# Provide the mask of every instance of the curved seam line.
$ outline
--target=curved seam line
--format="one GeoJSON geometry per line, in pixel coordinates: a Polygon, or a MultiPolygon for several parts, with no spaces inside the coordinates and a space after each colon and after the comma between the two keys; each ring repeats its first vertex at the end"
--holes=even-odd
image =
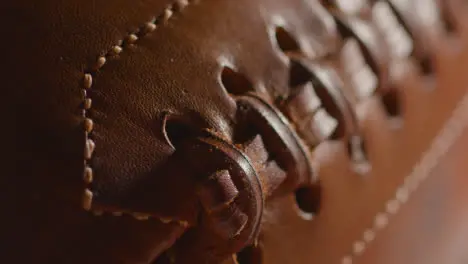
{"type": "MultiPolygon", "coordinates": [[[[140,27],[137,32],[130,33],[119,40],[117,45],[112,46],[105,55],[98,57],[94,65],[91,65],[90,70],[84,72],[82,79],[82,84],[83,104],[82,115],[84,119],[83,124],[83,128],[85,133],[84,164],[83,180],[85,184],[85,188],[82,199],[82,205],[85,210],[90,211],[95,215],[101,215],[105,212],[98,210],[93,210],[93,193],[90,186],[93,181],[94,175],[91,162],[96,145],[94,141],[90,137],[94,128],[94,121],[88,116],[88,112],[92,107],[92,101],[87,92],[92,88],[93,82],[93,77],[106,63],[108,58],[114,57],[118,55],[128,47],[136,44],[139,39],[156,30],[160,26],[166,26],[175,13],[179,13],[189,5],[197,0],[176,0],[174,3],[170,4],[157,16],[140,27]]],[[[144,213],[121,211],[108,212],[115,216],[119,216],[126,214],[133,216],[136,220],[147,220],[154,217],[144,213]]],[[[188,222],[160,217],[159,217],[157,219],[164,223],[176,223],[183,226],[187,226],[188,222]]]]}
{"type": "Polygon", "coordinates": [[[417,191],[419,186],[428,178],[435,167],[439,164],[438,160],[446,154],[454,144],[468,125],[468,93],[466,93],[458,103],[456,108],[452,112],[451,118],[447,121],[432,142],[429,148],[425,151],[417,164],[413,166],[411,173],[406,176],[403,183],[396,190],[394,196],[385,202],[385,210],[377,213],[374,217],[374,225],[366,229],[362,232],[362,237],[354,241],[351,247],[351,253],[342,257],[341,264],[352,264],[354,258],[361,256],[369,245],[375,240],[377,234],[387,226],[391,217],[397,215],[403,205],[408,202],[412,194],[417,191]]]}

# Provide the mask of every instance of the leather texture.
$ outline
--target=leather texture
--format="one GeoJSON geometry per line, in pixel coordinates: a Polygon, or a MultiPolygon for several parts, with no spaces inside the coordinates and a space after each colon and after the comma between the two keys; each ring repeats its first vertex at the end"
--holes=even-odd
{"type": "MultiPolygon", "coordinates": [[[[468,65],[468,24],[463,1],[439,1],[440,8],[454,27],[450,34],[443,23],[419,19],[425,1],[415,1],[411,7],[400,7],[396,1],[375,1],[356,12],[342,11],[336,1],[270,0],[198,0],[193,1],[137,0],[100,0],[42,1],[18,0],[2,4],[0,11],[4,41],[0,44],[4,61],[2,65],[4,122],[1,131],[3,142],[0,204],[3,209],[0,258],[7,263],[237,263],[458,263],[456,257],[464,253],[462,232],[466,232],[466,211],[459,205],[465,198],[463,184],[465,132],[436,164],[428,181],[410,196],[412,200],[400,205],[387,228],[375,232],[375,239],[361,238],[402,185],[466,93],[464,65],[468,65]],[[374,2],[388,3],[415,44],[409,54],[392,53],[385,31],[375,25],[374,2]],[[313,200],[309,215],[298,209],[300,193],[313,200]],[[351,64],[356,61],[358,67],[368,67],[367,77],[357,80],[351,64]],[[394,102],[399,104],[397,117],[389,117],[394,102]],[[413,18],[409,9],[419,10],[413,18]],[[443,235],[442,227],[451,229],[443,235]]],[[[460,114],[459,123],[468,121],[460,114]]]]}

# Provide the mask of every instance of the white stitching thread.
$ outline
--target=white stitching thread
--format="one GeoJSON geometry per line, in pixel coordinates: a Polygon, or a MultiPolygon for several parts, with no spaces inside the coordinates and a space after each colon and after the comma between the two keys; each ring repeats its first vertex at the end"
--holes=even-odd
{"type": "MultiPolygon", "coordinates": [[[[88,211],[92,210],[93,193],[89,186],[93,181],[94,174],[90,163],[95,149],[95,143],[90,137],[94,128],[94,121],[87,115],[92,106],[92,100],[89,96],[88,91],[92,88],[93,82],[93,75],[107,63],[107,59],[118,55],[123,52],[126,45],[131,45],[136,43],[140,38],[157,29],[158,24],[166,25],[175,12],[175,11],[180,12],[193,1],[183,0],[176,0],[174,4],[167,6],[159,16],[152,20],[147,22],[141,27],[139,32],[131,33],[122,40],[118,44],[111,47],[109,51],[105,55],[98,57],[95,64],[91,68],[90,72],[85,72],[83,76],[82,87],[84,97],[83,102],[83,111],[82,113],[84,118],[83,127],[85,134],[84,165],[83,180],[86,186],[83,194],[82,203],[83,208],[88,211]]],[[[149,215],[135,212],[108,212],[112,215],[119,216],[126,214],[130,215],[139,220],[146,220],[151,217],[149,215]]],[[[184,226],[188,224],[183,221],[161,218],[158,219],[165,223],[176,222],[184,226]]],[[[102,215],[104,212],[93,210],[94,215],[102,215]]]]}
{"type": "Polygon", "coordinates": [[[468,122],[468,94],[466,94],[458,104],[452,115],[435,138],[429,148],[424,154],[418,163],[414,166],[412,171],[409,175],[405,177],[404,182],[396,191],[394,197],[387,201],[385,211],[377,213],[374,219],[374,226],[364,231],[362,237],[354,242],[352,248],[352,253],[341,258],[341,264],[352,264],[353,258],[363,254],[369,244],[374,240],[377,233],[388,225],[391,216],[396,214],[399,210],[408,200],[413,192],[415,192],[422,182],[427,179],[431,172],[436,166],[439,160],[450,148],[461,135],[468,122]]]}

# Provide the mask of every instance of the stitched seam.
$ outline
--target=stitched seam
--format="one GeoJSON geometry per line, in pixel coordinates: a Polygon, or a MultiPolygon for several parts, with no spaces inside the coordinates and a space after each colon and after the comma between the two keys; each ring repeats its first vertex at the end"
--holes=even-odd
{"type": "Polygon", "coordinates": [[[401,207],[412,197],[412,195],[418,188],[430,175],[433,170],[438,164],[438,160],[444,156],[454,144],[468,124],[468,95],[466,93],[453,112],[451,117],[444,125],[427,150],[423,153],[422,157],[419,161],[413,168],[411,173],[405,177],[404,182],[397,188],[393,197],[385,203],[385,210],[377,213],[374,217],[374,225],[362,232],[362,237],[354,241],[351,247],[351,252],[340,260],[342,264],[352,264],[354,258],[363,254],[368,246],[374,241],[377,234],[389,224],[389,220],[399,212],[401,207]]]}
{"type": "MultiPolygon", "coordinates": [[[[89,112],[92,108],[92,100],[89,96],[88,91],[93,87],[93,76],[107,63],[107,59],[117,56],[128,47],[136,44],[139,40],[157,29],[158,27],[167,25],[175,13],[179,13],[189,5],[196,2],[198,0],[177,0],[169,5],[157,16],[153,19],[143,24],[137,31],[127,35],[115,45],[110,48],[105,55],[98,57],[96,62],[88,68],[91,69],[84,72],[82,79],[82,91],[84,99],[83,104],[82,114],[84,118],[83,127],[85,134],[84,163],[83,180],[85,184],[85,188],[82,200],[82,205],[85,210],[91,211],[96,215],[101,215],[104,211],[93,210],[93,194],[91,186],[95,175],[93,171],[91,162],[96,145],[93,139],[91,138],[94,127],[94,121],[88,116],[89,112]]],[[[136,212],[120,211],[118,212],[114,211],[109,213],[115,216],[120,216],[124,214],[128,214],[139,220],[146,220],[152,217],[151,215],[136,212]]],[[[160,217],[159,220],[164,223],[177,223],[185,227],[188,222],[163,218],[160,217]]]]}

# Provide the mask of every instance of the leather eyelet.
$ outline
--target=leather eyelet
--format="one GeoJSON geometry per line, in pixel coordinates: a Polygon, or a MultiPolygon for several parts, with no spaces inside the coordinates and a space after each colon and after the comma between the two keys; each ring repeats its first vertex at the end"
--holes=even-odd
{"type": "MultiPolygon", "coordinates": [[[[357,47],[353,47],[356,45],[348,40],[353,39],[357,42],[359,49],[359,53],[352,54],[354,58],[360,56],[359,60],[361,65],[361,69],[360,74],[368,72],[366,78],[369,79],[375,78],[379,81],[375,88],[369,88],[371,91],[376,89],[376,92],[381,93],[385,90],[388,84],[389,72],[388,66],[390,61],[390,58],[387,49],[387,45],[383,40],[382,36],[375,26],[363,19],[358,17],[353,17],[338,13],[335,13],[334,16],[340,33],[343,39],[344,48],[341,59],[342,66],[348,74],[353,75],[351,78],[358,78],[352,70],[347,67],[350,62],[350,52],[357,52],[357,47]],[[366,67],[370,67],[375,77],[369,77],[370,73],[366,67]]],[[[361,88],[356,87],[353,89],[357,90],[361,88]]]]}
{"type": "Polygon", "coordinates": [[[269,152],[273,154],[276,161],[280,167],[284,168],[288,175],[281,192],[292,190],[298,184],[302,182],[309,182],[314,181],[315,177],[312,167],[308,149],[302,142],[300,138],[292,128],[284,115],[278,110],[259,96],[254,94],[249,94],[236,98],[239,109],[239,117],[247,130],[253,130],[261,136],[269,152]]]}
{"type": "Polygon", "coordinates": [[[343,84],[341,79],[336,71],[330,67],[322,64],[318,64],[307,60],[303,60],[299,61],[294,61],[309,73],[308,81],[313,85],[315,93],[318,95],[326,112],[338,121],[338,126],[331,137],[333,139],[346,137],[346,135],[356,134],[358,130],[356,116],[348,98],[347,98],[343,92],[343,84]]]}
{"type": "Polygon", "coordinates": [[[180,148],[186,157],[187,165],[196,177],[197,187],[197,193],[202,209],[198,224],[186,233],[175,246],[174,251],[183,253],[176,254],[181,262],[187,261],[184,256],[190,256],[191,261],[206,260],[219,261],[218,257],[229,255],[240,250],[254,241],[258,235],[265,199],[261,180],[251,160],[239,149],[225,141],[209,135],[186,141],[180,148]]]}

